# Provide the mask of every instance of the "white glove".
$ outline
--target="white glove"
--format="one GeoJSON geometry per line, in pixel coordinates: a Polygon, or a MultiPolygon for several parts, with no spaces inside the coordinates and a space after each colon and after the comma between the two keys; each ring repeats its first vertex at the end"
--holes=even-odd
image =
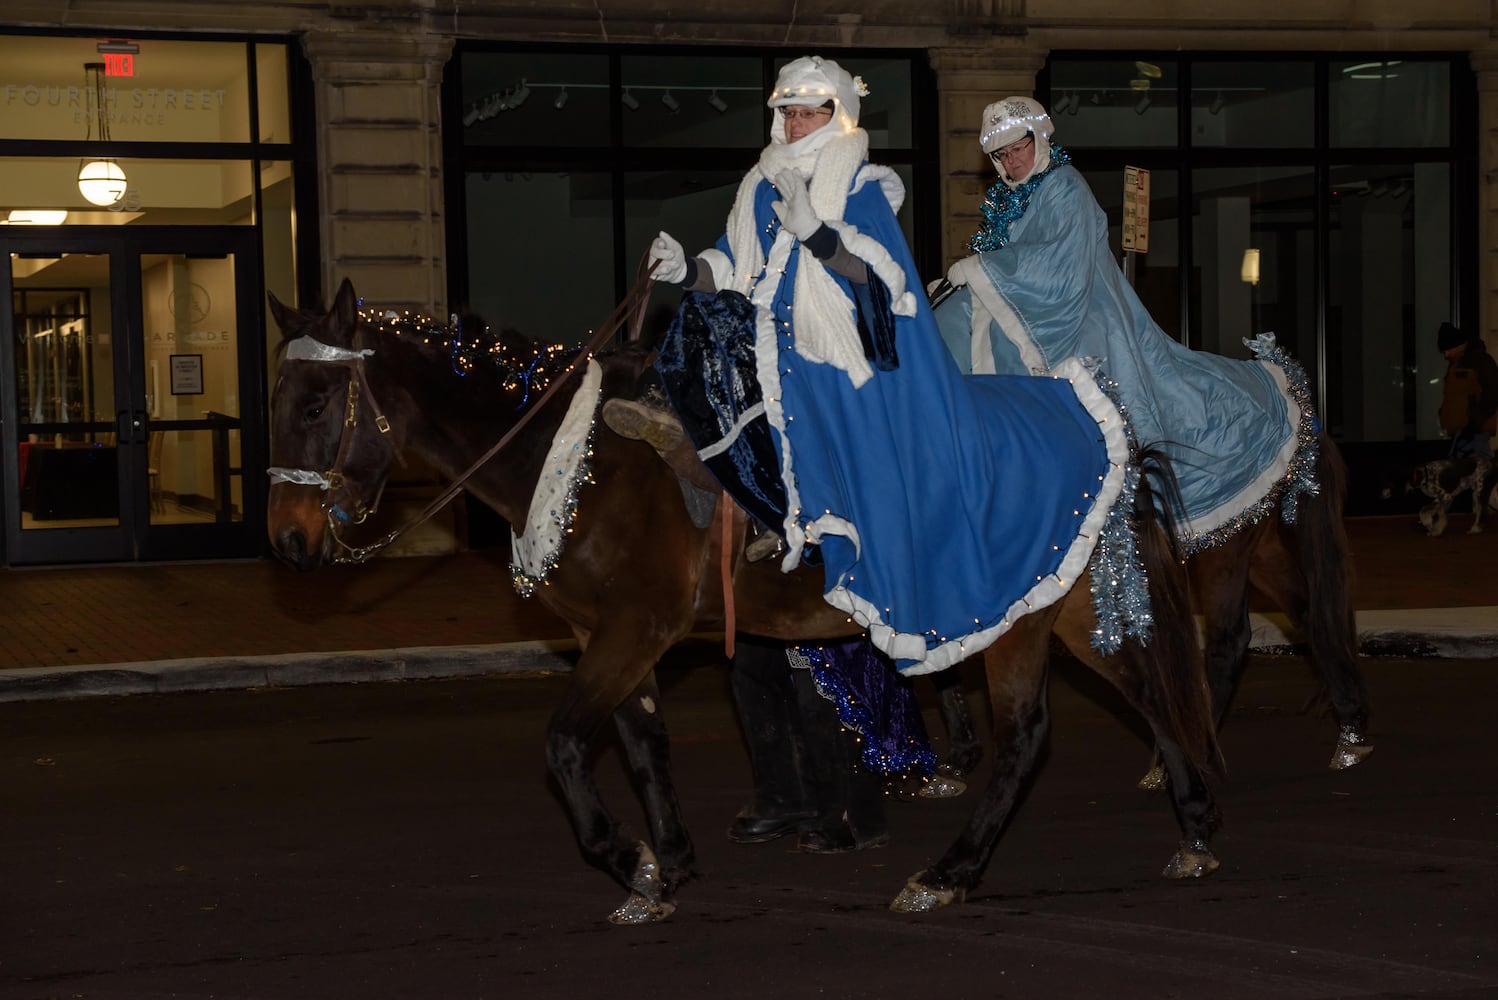
{"type": "Polygon", "coordinates": [[[648,264],[660,263],[651,274],[655,280],[674,284],[679,283],[687,276],[687,259],[682,246],[678,241],[662,230],[651,245],[648,257],[648,264]]]}
{"type": "Polygon", "coordinates": [[[812,236],[823,224],[812,207],[806,183],[797,175],[790,171],[781,171],[774,179],[774,183],[782,198],[772,203],[771,207],[779,218],[784,229],[803,241],[812,236]]]}

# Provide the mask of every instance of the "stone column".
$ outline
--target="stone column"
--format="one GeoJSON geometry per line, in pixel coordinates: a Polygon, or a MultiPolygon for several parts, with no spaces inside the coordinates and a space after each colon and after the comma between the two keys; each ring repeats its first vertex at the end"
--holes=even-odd
{"type": "Polygon", "coordinates": [[[967,244],[981,221],[980,206],[985,190],[998,178],[979,146],[980,120],[983,109],[995,100],[1012,95],[1033,96],[1036,76],[1049,54],[1022,37],[997,36],[979,45],[950,46],[930,50],[930,59],[937,78],[939,110],[943,269],[968,253],[967,244]]]}
{"type": "Polygon", "coordinates": [[[323,295],[329,299],[345,276],[372,306],[413,309],[430,316],[445,317],[446,289],[440,91],[443,70],[451,55],[452,39],[416,32],[403,25],[401,30],[315,30],[303,36],[304,49],[311,64],[316,94],[323,295]]]}
{"type": "Polygon", "coordinates": [[[1471,60],[1477,79],[1478,103],[1478,166],[1480,179],[1477,192],[1479,265],[1477,269],[1477,280],[1479,284],[1478,317],[1462,317],[1462,328],[1479,332],[1491,351],[1498,348],[1498,49],[1472,52],[1471,60]]]}

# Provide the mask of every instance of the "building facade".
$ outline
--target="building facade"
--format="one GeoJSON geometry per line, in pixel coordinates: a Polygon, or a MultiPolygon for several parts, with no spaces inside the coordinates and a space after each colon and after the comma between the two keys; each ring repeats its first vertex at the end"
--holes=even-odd
{"type": "MultiPolygon", "coordinates": [[[[259,555],[262,551],[267,404],[279,333],[269,328],[264,296],[313,305],[347,276],[371,305],[442,316],[461,308],[544,339],[576,343],[612,309],[655,231],[669,229],[692,250],[715,237],[738,179],[767,137],[762,95],[782,62],[811,51],[837,58],[870,84],[862,118],[876,159],[897,169],[910,192],[900,220],[929,279],[965,253],[992,173],[976,142],[981,109],[999,96],[1034,93],[1052,108],[1062,141],[1106,208],[1121,251],[1126,166],[1149,172],[1148,253],[1127,254],[1136,287],[1166,331],[1199,348],[1240,355],[1242,337],[1272,329],[1308,368],[1325,420],[1354,465],[1352,509],[1369,514],[1383,472],[1443,447],[1434,419],[1443,362],[1432,341],[1445,320],[1498,342],[1498,12],[1473,0],[1266,3],[1248,14],[1237,6],[995,0],[704,2],[681,14],[657,2],[396,0],[379,4],[13,0],[0,15],[0,273],[13,301],[0,359],[0,513],[5,564],[259,555]]],[[[460,509],[407,542],[407,551],[443,551],[489,530],[460,509]]],[[[381,514],[395,523],[432,488],[416,462],[381,514]]],[[[658,291],[653,323],[670,311],[671,294],[658,291]]]]}

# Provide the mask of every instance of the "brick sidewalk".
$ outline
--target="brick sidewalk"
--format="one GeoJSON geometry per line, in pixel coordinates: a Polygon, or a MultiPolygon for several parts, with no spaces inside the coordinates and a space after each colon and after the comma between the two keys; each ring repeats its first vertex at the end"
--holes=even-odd
{"type": "MultiPolygon", "coordinates": [[[[0,596],[7,611],[6,627],[0,635],[0,670],[232,656],[250,656],[504,643],[571,638],[570,630],[535,599],[521,599],[510,586],[506,552],[490,549],[450,556],[376,560],[359,567],[342,566],[302,575],[271,561],[16,569],[0,572],[0,596]]],[[[1467,535],[1471,515],[1457,515],[1445,537],[1427,539],[1406,516],[1349,520],[1356,584],[1356,608],[1361,611],[1418,608],[1498,607],[1498,517],[1488,533],[1467,535]]]]}

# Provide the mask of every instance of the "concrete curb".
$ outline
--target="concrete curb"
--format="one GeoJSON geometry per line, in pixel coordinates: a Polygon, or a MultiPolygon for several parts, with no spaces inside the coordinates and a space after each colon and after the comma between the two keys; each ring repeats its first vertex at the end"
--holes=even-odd
{"type": "MultiPolygon", "coordinates": [[[[1498,657],[1498,608],[1440,608],[1362,612],[1356,615],[1360,652],[1363,656],[1477,659],[1498,657]]],[[[1308,648],[1303,634],[1292,628],[1284,614],[1250,614],[1252,630],[1250,649],[1262,653],[1305,653],[1308,648]]]]}
{"type": "Polygon", "coordinates": [[[164,661],[38,668],[0,673],[0,702],[108,695],[156,694],[189,691],[390,681],[572,669],[578,646],[573,641],[527,641],[513,643],[231,657],[192,658],[164,661]]]}
{"type": "MultiPolygon", "coordinates": [[[[191,658],[164,661],[70,666],[0,671],[0,703],[78,697],[390,681],[570,670],[578,653],[577,643],[567,640],[290,654],[191,658]]],[[[1357,615],[1361,654],[1368,656],[1475,659],[1498,658],[1498,607],[1365,612],[1357,615]]],[[[1282,615],[1251,614],[1251,649],[1259,654],[1307,653],[1307,644],[1282,615]]],[[[722,634],[697,633],[688,639],[721,646],[722,634]]]]}

